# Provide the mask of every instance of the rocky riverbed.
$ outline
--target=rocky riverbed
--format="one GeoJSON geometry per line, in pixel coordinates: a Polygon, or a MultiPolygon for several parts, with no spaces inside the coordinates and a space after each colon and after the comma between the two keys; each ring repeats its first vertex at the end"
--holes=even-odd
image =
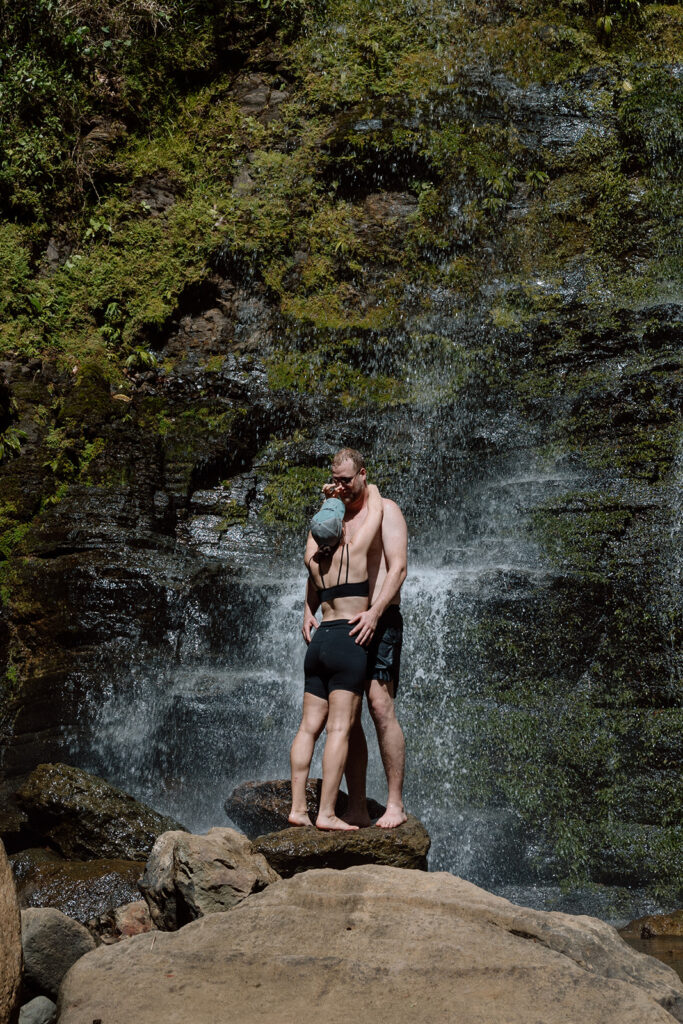
{"type": "MultiPolygon", "coordinates": [[[[0,848],[0,903],[3,975],[0,990],[0,1019],[5,1023],[21,1003],[21,1021],[72,1024],[95,1020],[210,1020],[226,1005],[244,1021],[299,1021],[303,1008],[339,1022],[353,1012],[383,1022],[409,1015],[438,1024],[462,1015],[485,1024],[533,1019],[546,1024],[600,1024],[615,1020],[683,1021],[683,983],[669,967],[630,949],[610,926],[591,918],[535,911],[510,903],[452,875],[391,866],[391,848],[396,864],[405,863],[408,848],[418,860],[430,840],[418,822],[409,822],[395,830],[363,829],[354,835],[330,836],[313,828],[285,829],[252,839],[228,827],[214,827],[205,836],[166,830],[154,839],[145,864],[121,861],[142,872],[137,881],[144,900],[119,906],[112,890],[97,916],[85,921],[81,911],[102,893],[91,875],[89,900],[57,909],[63,894],[54,889],[52,901],[22,910],[20,939],[17,895],[4,848],[0,848]],[[315,867],[328,862],[344,868],[315,867]]],[[[148,833],[155,813],[99,780],[67,766],[49,765],[36,770],[24,792],[31,792],[34,828],[43,802],[55,807],[55,794],[71,809],[73,834],[92,846],[113,841],[105,829],[115,799],[120,803],[119,835],[122,845],[148,833]],[[99,821],[89,793],[103,799],[99,821]],[[75,795],[83,808],[79,821],[75,795]]],[[[242,785],[226,800],[249,822],[277,820],[287,803],[286,783],[275,781],[242,785]]],[[[10,858],[22,906],[32,903],[33,891],[26,888],[25,870],[35,850],[10,858]]],[[[81,869],[81,879],[88,884],[83,862],[62,859],[44,834],[43,866],[81,869]]],[[[632,933],[669,934],[677,919],[633,922],[632,933]]],[[[59,835],[62,848],[69,846],[66,824],[59,835]]],[[[319,786],[310,785],[313,808],[319,786]]]]}

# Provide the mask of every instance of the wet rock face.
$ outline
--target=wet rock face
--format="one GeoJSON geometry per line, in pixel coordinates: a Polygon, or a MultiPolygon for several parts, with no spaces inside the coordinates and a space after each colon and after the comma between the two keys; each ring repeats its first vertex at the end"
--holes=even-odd
{"type": "MultiPolygon", "coordinates": [[[[585,871],[595,881],[656,886],[670,882],[681,842],[670,815],[680,759],[680,514],[681,308],[671,255],[676,246],[679,69],[660,56],[671,6],[652,9],[613,59],[576,3],[555,11],[496,5],[463,14],[416,3],[410,10],[309,27],[316,60],[287,51],[288,82],[260,51],[214,97],[218,111],[227,95],[245,142],[225,168],[231,182],[229,230],[206,271],[183,288],[168,319],[143,327],[135,342],[153,348],[158,363],[131,369],[117,398],[103,367],[80,367],[68,380],[56,360],[10,357],[1,365],[0,430],[15,426],[28,435],[17,456],[2,462],[0,659],[9,699],[0,703],[4,772],[15,778],[68,749],[79,763],[120,780],[149,779],[165,796],[186,779],[206,791],[215,773],[206,745],[185,742],[223,721],[230,740],[212,737],[229,780],[282,771],[269,753],[288,744],[288,723],[269,711],[284,695],[263,624],[284,613],[275,588],[289,575],[330,454],[343,442],[363,449],[384,490],[402,504],[410,524],[412,580],[423,566],[435,572],[404,603],[409,624],[405,664],[417,686],[405,688],[400,714],[420,766],[407,781],[413,806],[433,807],[443,791],[480,812],[500,808],[529,827],[528,879],[540,862],[553,878],[585,871]],[[117,710],[141,705],[147,697],[146,761],[133,730],[123,751],[117,710]],[[225,691],[213,683],[225,668],[242,676],[225,691]],[[372,87],[354,86],[372,65],[372,87]],[[207,682],[194,674],[208,662],[207,682]]],[[[159,225],[184,199],[175,182],[146,172],[129,183],[128,196],[159,225]]],[[[450,800],[435,810],[445,840],[434,837],[434,864],[451,867],[465,845],[452,839],[450,800]]],[[[494,877],[510,879],[504,855],[494,877]]]]}
{"type": "Polygon", "coordinates": [[[52,907],[72,918],[85,924],[90,918],[112,912],[116,908],[137,898],[139,894],[138,883],[144,871],[145,862],[102,858],[89,861],[44,860],[37,863],[27,863],[30,850],[12,858],[21,908],[34,907],[52,907]]]}
{"type": "Polygon", "coordinates": [[[394,829],[384,829],[373,826],[350,832],[323,832],[313,827],[296,827],[257,837],[252,843],[252,849],[263,856],[278,874],[286,878],[302,872],[318,868],[342,869],[363,864],[375,864],[426,871],[430,839],[424,825],[410,814],[407,821],[394,829]]]}
{"type": "Polygon", "coordinates": [[[161,833],[180,826],[170,818],[161,815],[106,782],[68,765],[46,764],[38,766],[18,793],[18,797],[35,831],[56,847],[66,857],[118,857],[132,861],[146,859],[156,839],[161,833]]]}

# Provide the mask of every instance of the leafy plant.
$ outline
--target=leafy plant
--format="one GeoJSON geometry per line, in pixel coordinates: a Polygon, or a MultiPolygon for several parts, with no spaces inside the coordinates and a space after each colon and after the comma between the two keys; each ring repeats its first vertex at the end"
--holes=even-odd
{"type": "Polygon", "coordinates": [[[136,347],[125,360],[125,366],[127,370],[134,372],[140,372],[151,369],[157,366],[158,361],[156,357],[153,353],[142,347],[136,347]]]}
{"type": "Polygon", "coordinates": [[[0,434],[0,462],[10,459],[18,455],[20,452],[22,442],[27,436],[25,431],[12,427],[8,427],[4,432],[0,434]]]}
{"type": "Polygon", "coordinates": [[[531,190],[540,192],[545,190],[550,180],[549,175],[545,172],[538,169],[529,170],[525,175],[525,180],[531,190]]]}

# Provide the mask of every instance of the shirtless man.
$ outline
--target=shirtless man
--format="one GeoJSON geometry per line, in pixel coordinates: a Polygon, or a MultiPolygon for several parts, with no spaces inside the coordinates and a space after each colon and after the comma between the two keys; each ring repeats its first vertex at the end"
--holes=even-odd
{"type": "MultiPolygon", "coordinates": [[[[370,608],[349,620],[356,643],[368,646],[368,678],[366,688],[369,709],[376,728],[379,746],[388,784],[386,812],[375,824],[384,828],[394,828],[406,820],[402,797],[405,762],[405,743],[403,733],[395,714],[394,703],[398,681],[402,635],[402,621],[399,608],[401,587],[407,573],[407,527],[400,509],[394,501],[384,498],[382,526],[368,552],[368,572],[370,587],[370,608]]],[[[332,484],[326,488],[326,497],[340,497],[346,508],[344,519],[350,542],[367,515],[367,478],[362,456],[354,449],[341,449],[332,459],[332,484]]],[[[349,802],[344,818],[348,823],[363,826],[371,825],[367,809],[365,787],[367,764],[367,746],[359,715],[352,729],[346,766],[349,802]]],[[[302,632],[307,644],[311,642],[311,630],[317,628],[315,613],[319,607],[315,587],[307,586],[302,632]]]]}

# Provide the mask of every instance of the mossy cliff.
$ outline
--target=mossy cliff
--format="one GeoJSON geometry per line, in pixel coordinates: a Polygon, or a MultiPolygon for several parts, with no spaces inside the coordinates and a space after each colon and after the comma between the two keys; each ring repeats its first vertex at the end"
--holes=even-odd
{"type": "MultiPolygon", "coordinates": [[[[242,618],[259,613],[243,567],[264,542],[285,551],[313,507],[329,454],[342,440],[367,450],[374,476],[406,508],[417,555],[432,531],[446,548],[473,534],[471,496],[522,463],[554,484],[513,507],[515,531],[534,547],[543,576],[492,574],[469,605],[453,602],[445,620],[451,716],[465,699],[481,709],[434,784],[464,803],[511,808],[539,842],[539,857],[553,877],[637,883],[671,893],[680,881],[680,599],[676,549],[680,520],[681,305],[680,298],[680,5],[581,0],[474,4],[387,2],[156,3],[63,6],[42,0],[31,19],[21,6],[0,27],[18,45],[0,99],[0,261],[1,354],[0,413],[0,647],[4,668],[5,770],[18,774],[61,749],[108,658],[165,651],[189,601],[219,597],[242,609],[229,624],[212,619],[211,644],[243,649],[242,618]]],[[[422,691],[411,742],[429,765],[435,722],[444,717],[443,692],[422,691]]]]}

